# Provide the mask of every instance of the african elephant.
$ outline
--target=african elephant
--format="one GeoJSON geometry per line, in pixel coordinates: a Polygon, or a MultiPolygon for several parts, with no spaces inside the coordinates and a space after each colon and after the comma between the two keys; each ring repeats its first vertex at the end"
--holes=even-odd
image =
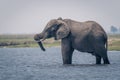
{"type": "Polygon", "coordinates": [[[61,48],[62,54],[63,64],[71,64],[72,62],[72,55],[74,50],[77,50],[82,52],[86,52],[90,53],[96,57],[96,64],[101,64],[101,59],[103,59],[105,65],[106,64],[110,64],[109,59],[108,61],[107,50],[107,37],[106,33],[102,27],[97,23],[94,21],[90,21],[80,22],[69,19],[65,19],[59,18],[58,19],[54,19],[50,20],[44,29],[40,34],[36,34],[34,37],[35,40],[39,43],[43,50],[45,50],[43,46],[42,45],[41,41],[45,41],[44,40],[49,38],[54,37],[55,40],[57,40],[61,39],[61,46],[62,50],[61,48]]]}

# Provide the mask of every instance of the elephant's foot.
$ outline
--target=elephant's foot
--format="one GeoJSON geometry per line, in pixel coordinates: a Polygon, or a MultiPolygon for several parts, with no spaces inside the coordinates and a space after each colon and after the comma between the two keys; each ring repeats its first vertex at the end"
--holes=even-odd
{"type": "Polygon", "coordinates": [[[63,61],[63,64],[72,64],[72,61],[70,60],[67,60],[63,61]]]}
{"type": "Polygon", "coordinates": [[[98,63],[98,65],[102,63],[100,62],[96,62],[97,65],[98,63]]]}

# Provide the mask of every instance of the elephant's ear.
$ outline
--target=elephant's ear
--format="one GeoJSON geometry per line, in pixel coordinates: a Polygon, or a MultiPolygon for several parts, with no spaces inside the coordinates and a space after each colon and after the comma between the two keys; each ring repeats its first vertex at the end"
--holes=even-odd
{"type": "Polygon", "coordinates": [[[68,27],[67,23],[62,20],[58,20],[59,26],[59,28],[56,33],[56,38],[57,40],[60,39],[67,37],[70,31],[69,27],[68,27]]]}

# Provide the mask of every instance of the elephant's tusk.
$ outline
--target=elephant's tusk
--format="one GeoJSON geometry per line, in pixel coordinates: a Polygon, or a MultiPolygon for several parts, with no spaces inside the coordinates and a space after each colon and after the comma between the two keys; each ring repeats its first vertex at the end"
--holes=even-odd
{"type": "Polygon", "coordinates": [[[39,40],[34,42],[41,42],[45,40],[46,39],[43,39],[39,40]]]}
{"type": "Polygon", "coordinates": [[[40,41],[34,41],[38,43],[38,42],[42,42],[40,41]]]}
{"type": "Polygon", "coordinates": [[[38,42],[36,43],[43,41],[41,40],[37,41],[34,42],[38,42]]]}

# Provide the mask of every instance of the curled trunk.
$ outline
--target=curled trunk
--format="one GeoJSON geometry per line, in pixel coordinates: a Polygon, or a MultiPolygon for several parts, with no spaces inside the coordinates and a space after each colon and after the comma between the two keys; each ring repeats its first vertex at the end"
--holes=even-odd
{"type": "Polygon", "coordinates": [[[39,44],[39,47],[40,45],[41,50],[45,51],[45,49],[41,41],[37,43],[39,44]]]}

